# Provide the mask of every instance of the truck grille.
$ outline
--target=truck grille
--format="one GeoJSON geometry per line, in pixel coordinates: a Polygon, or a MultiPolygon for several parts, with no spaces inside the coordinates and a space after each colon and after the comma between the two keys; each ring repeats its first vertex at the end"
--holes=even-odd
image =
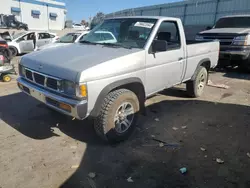
{"type": "Polygon", "coordinates": [[[208,33],[200,36],[203,36],[204,40],[207,41],[219,40],[220,41],[220,45],[231,45],[235,37],[239,35],[235,34],[217,34],[213,33],[209,34],[208,33]]]}
{"type": "Polygon", "coordinates": [[[44,87],[58,91],[61,91],[60,84],[61,86],[61,80],[57,78],[52,77],[41,73],[39,73],[35,71],[25,68],[25,77],[29,80],[35,83],[44,87]]]}

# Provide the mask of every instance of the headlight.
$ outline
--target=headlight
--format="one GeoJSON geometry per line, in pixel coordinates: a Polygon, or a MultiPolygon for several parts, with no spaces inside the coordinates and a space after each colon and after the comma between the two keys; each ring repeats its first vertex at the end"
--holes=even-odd
{"type": "Polygon", "coordinates": [[[25,77],[26,71],[25,73],[25,69],[20,63],[19,66],[19,75],[25,77]]]}
{"type": "Polygon", "coordinates": [[[76,94],[76,84],[73,82],[64,80],[62,86],[62,90],[65,94],[73,96],[76,94]]]}
{"type": "Polygon", "coordinates": [[[204,38],[204,37],[200,35],[196,35],[195,40],[200,41],[198,40],[203,40],[204,38]]]}
{"type": "Polygon", "coordinates": [[[87,85],[85,84],[76,84],[73,82],[64,80],[62,86],[62,90],[66,95],[75,96],[79,98],[82,98],[87,97],[87,85]]]}
{"type": "Polygon", "coordinates": [[[237,45],[241,46],[248,45],[248,35],[243,35],[245,36],[238,36],[234,38],[232,45],[237,45]]]}

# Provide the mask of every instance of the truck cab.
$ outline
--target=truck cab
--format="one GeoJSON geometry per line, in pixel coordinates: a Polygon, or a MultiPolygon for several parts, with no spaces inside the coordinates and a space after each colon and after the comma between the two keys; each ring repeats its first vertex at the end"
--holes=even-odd
{"type": "Polygon", "coordinates": [[[198,33],[196,37],[196,41],[211,41],[216,40],[220,41],[220,54],[221,66],[233,65],[237,65],[250,70],[250,32],[250,15],[235,15],[231,16],[221,17],[216,23],[212,29],[198,33]]]}

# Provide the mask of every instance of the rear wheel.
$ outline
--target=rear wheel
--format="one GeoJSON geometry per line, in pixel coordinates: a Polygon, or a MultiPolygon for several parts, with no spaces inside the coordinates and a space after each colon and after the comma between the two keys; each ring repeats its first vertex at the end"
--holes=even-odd
{"type": "Polygon", "coordinates": [[[16,47],[12,46],[9,46],[9,49],[11,53],[11,56],[14,57],[18,55],[18,51],[16,47]]]}
{"type": "Polygon", "coordinates": [[[139,102],[137,96],[132,91],[125,89],[120,89],[109,93],[104,100],[101,110],[99,114],[94,123],[94,127],[98,135],[105,140],[111,143],[119,142],[127,139],[135,127],[136,121],[138,116],[139,108],[139,102]]]}
{"type": "Polygon", "coordinates": [[[197,69],[196,74],[194,80],[191,80],[186,83],[186,87],[188,95],[190,95],[192,97],[200,97],[203,93],[203,92],[208,80],[208,73],[206,68],[202,66],[201,66],[197,69]]]}

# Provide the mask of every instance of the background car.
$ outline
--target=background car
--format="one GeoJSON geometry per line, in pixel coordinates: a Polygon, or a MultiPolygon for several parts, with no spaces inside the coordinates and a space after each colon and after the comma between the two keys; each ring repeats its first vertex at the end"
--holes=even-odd
{"type": "Polygon", "coordinates": [[[79,40],[83,39],[84,36],[89,33],[89,31],[85,31],[83,32],[74,32],[68,33],[60,38],[56,41],[46,45],[39,47],[38,50],[41,50],[55,47],[67,45],[72,43],[76,43],[80,41],[79,40]]]}
{"type": "MultiPolygon", "coordinates": [[[[16,55],[24,53],[28,53],[34,51],[34,45],[33,40],[35,33],[36,32],[21,32],[9,37],[8,42],[9,48],[12,54],[12,56],[16,56],[16,55]]],[[[44,45],[54,42],[60,38],[54,33],[42,32],[38,32],[38,39],[37,44],[38,48],[44,45]]]]}
{"type": "Polygon", "coordinates": [[[106,31],[97,31],[93,33],[92,32],[89,36],[88,34],[88,40],[91,40],[97,43],[117,43],[117,39],[116,38],[113,34],[112,32],[106,31]]]}
{"type": "Polygon", "coordinates": [[[78,30],[85,30],[85,26],[84,26],[80,24],[74,24],[72,25],[73,29],[78,30]]]}

